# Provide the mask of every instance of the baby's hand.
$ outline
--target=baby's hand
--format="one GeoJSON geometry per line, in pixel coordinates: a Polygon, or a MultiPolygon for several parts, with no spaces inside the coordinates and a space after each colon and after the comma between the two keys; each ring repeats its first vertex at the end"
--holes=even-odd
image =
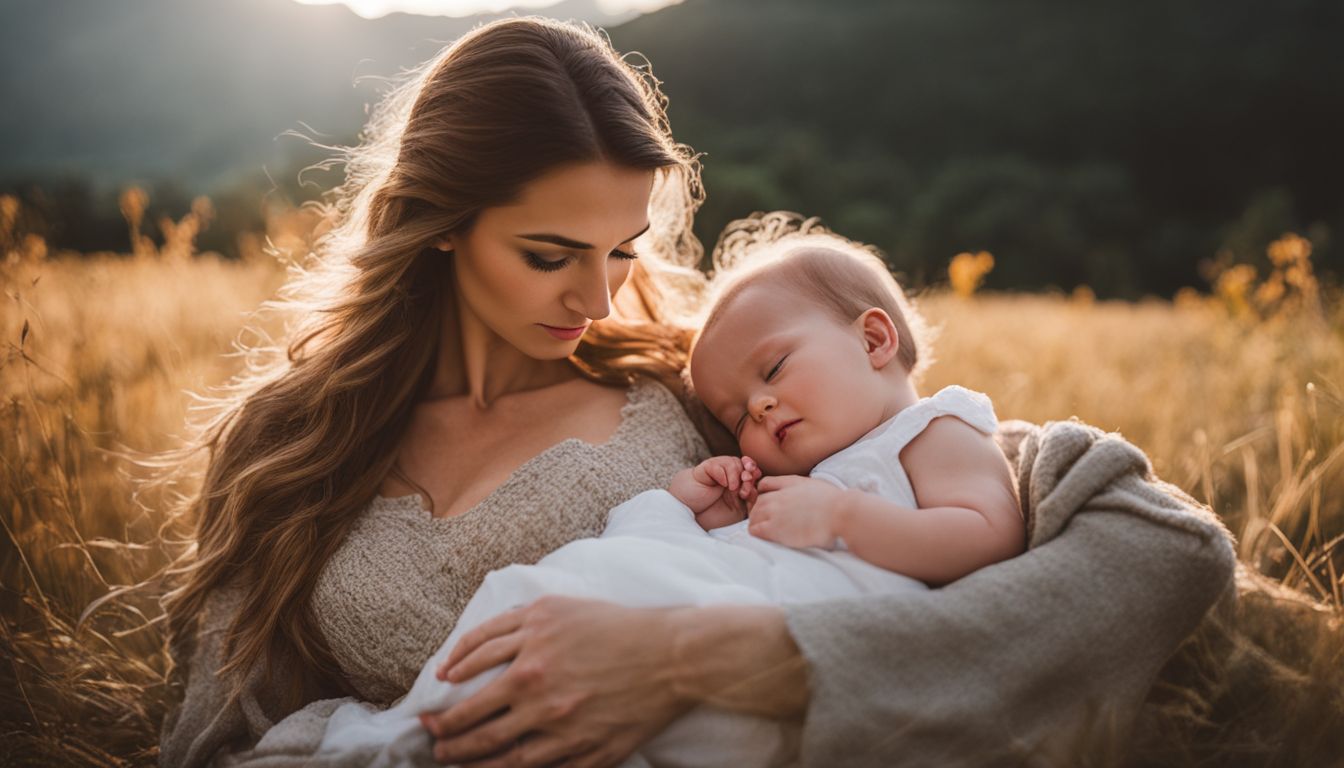
{"type": "Polygon", "coordinates": [[[708,530],[741,521],[746,517],[746,510],[757,497],[756,483],[761,477],[761,470],[750,457],[718,456],[706,460],[694,467],[678,472],[667,490],[691,509],[702,528],[708,530]]]}
{"type": "Polygon", "coordinates": [[[813,547],[833,548],[836,537],[835,510],[844,491],[823,480],[791,475],[766,477],[758,483],[759,496],[750,508],[749,532],[755,536],[794,548],[813,547]]]}

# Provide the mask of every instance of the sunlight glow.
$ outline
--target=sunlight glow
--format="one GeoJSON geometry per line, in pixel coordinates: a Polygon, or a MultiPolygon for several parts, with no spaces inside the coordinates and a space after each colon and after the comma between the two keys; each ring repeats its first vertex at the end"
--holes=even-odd
{"type": "MultiPolygon", "coordinates": [[[[315,5],[343,3],[358,15],[367,19],[375,19],[394,12],[461,17],[487,13],[498,13],[512,9],[525,12],[538,10],[558,4],[562,0],[294,0],[302,4],[315,5]]],[[[681,0],[595,0],[599,10],[610,15],[619,15],[632,11],[648,13],[681,0]]]]}

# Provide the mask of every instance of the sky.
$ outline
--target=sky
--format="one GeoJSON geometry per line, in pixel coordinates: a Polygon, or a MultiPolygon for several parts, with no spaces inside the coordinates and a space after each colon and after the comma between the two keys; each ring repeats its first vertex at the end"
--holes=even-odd
{"type": "MultiPolygon", "coordinates": [[[[377,18],[392,12],[402,12],[426,15],[442,15],[460,17],[483,13],[496,13],[510,9],[529,10],[534,11],[557,4],[562,0],[295,0],[301,3],[310,5],[343,3],[364,18],[377,18]]],[[[619,15],[632,10],[644,13],[672,4],[681,0],[596,0],[596,4],[604,12],[611,15],[619,15]]]]}

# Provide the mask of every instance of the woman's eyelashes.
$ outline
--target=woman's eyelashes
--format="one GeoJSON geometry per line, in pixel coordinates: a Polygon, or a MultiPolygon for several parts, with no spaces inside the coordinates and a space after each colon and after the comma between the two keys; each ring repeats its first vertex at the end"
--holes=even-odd
{"type": "Polygon", "coordinates": [[[538,271],[547,272],[555,271],[562,268],[568,260],[568,257],[553,261],[547,260],[532,252],[527,251],[523,251],[522,255],[527,265],[531,268],[538,271]]]}
{"type": "MultiPolygon", "coordinates": [[[[569,255],[555,260],[548,260],[533,252],[527,251],[521,251],[526,265],[535,270],[543,272],[552,272],[563,268],[572,260],[569,255]]],[[[626,260],[633,260],[639,257],[636,252],[626,252],[618,249],[610,252],[609,256],[626,260]]]]}

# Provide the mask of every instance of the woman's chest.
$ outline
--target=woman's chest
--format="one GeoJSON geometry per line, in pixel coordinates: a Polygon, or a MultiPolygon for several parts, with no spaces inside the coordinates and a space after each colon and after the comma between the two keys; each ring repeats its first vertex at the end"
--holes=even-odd
{"type": "Polygon", "coordinates": [[[530,564],[572,540],[600,535],[610,509],[635,493],[665,482],[674,467],[650,466],[635,452],[614,456],[590,447],[569,443],[538,458],[469,513],[451,518],[432,518],[409,497],[374,499],[324,568],[315,590],[313,607],[322,631],[348,680],[365,696],[380,701],[393,699],[408,689],[423,662],[451,630],[465,605],[490,571],[515,563],[530,564]]]}
{"type": "Polygon", "coordinates": [[[619,428],[627,399],[624,391],[597,387],[576,400],[556,397],[517,398],[482,411],[464,402],[444,402],[419,410],[398,451],[398,471],[386,480],[381,494],[387,497],[416,493],[431,497],[425,500],[435,517],[453,517],[469,511],[499,488],[523,465],[561,443],[572,440],[589,447],[607,443],[619,428]]]}

